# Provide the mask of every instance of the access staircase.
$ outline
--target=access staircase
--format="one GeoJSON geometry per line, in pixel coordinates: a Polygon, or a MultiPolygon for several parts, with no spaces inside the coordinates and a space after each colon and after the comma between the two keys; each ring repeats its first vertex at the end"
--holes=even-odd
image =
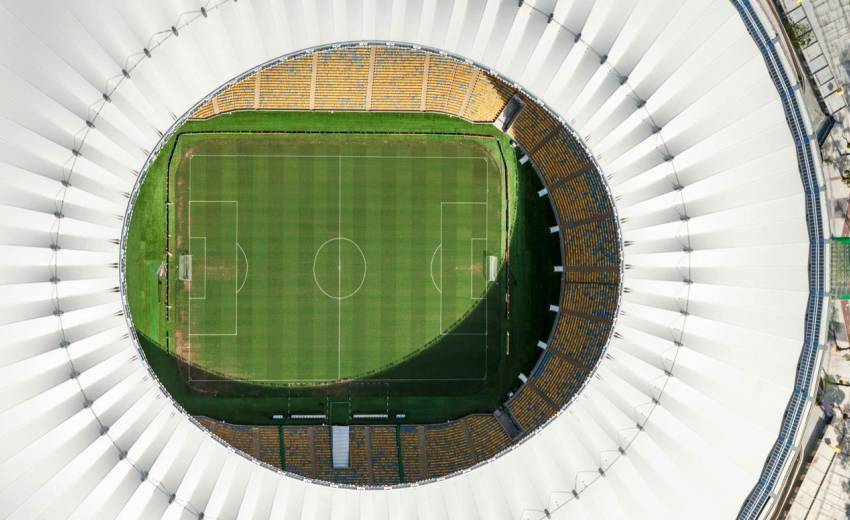
{"type": "Polygon", "coordinates": [[[350,459],[349,438],[349,426],[332,426],[332,463],[334,469],[341,469],[348,468],[350,459]]]}

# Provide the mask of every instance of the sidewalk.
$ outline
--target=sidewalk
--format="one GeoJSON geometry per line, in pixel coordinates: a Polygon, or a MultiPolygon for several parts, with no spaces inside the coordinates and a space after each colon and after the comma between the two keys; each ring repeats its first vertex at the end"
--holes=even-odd
{"type": "Polygon", "coordinates": [[[848,493],[848,484],[850,480],[850,436],[843,435],[849,422],[838,415],[828,427],[807,470],[786,518],[795,520],[814,519],[846,519],[850,513],[850,493],[848,493]]]}

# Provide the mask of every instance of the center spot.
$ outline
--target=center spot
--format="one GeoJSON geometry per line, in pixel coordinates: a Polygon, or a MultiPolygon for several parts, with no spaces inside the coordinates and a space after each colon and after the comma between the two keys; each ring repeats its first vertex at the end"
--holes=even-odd
{"type": "Polygon", "coordinates": [[[320,245],[315,254],[313,264],[313,278],[318,289],[328,297],[339,300],[349,298],[358,292],[365,282],[367,267],[365,255],[356,242],[344,237],[337,237],[329,240],[320,245]]]}

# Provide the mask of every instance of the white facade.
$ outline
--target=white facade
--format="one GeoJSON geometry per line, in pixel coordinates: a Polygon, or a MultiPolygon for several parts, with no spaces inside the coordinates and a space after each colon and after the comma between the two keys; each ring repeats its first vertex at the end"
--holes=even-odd
{"type": "MultiPolygon", "coordinates": [[[[790,126],[785,114],[796,95],[780,96],[774,71],[784,68],[781,55],[765,58],[743,20],[761,15],[745,0],[526,0],[259,0],[41,1],[0,3],[0,518],[198,518],[275,518],[393,520],[405,518],[507,520],[552,518],[724,518],[759,514],[766,494],[755,509],[740,509],[760,478],[772,445],[790,431],[782,418],[797,383],[797,407],[807,405],[812,389],[799,381],[797,361],[823,343],[821,313],[806,314],[823,294],[823,267],[810,279],[813,249],[820,251],[817,189],[800,182],[818,166],[797,157],[808,147],[806,121],[790,126]],[[164,133],[206,95],[252,66],[301,49],[347,40],[406,41],[464,56],[514,81],[557,112],[583,138],[607,176],[623,222],[625,289],[615,335],[597,373],[576,400],[543,430],[486,465],[436,483],[382,490],[349,489],[308,482],[258,465],[200,430],[161,390],[130,337],[119,291],[119,247],[124,215],[138,173],[164,133]]],[[[768,467],[767,494],[782,480],[784,456],[768,467]]]]}

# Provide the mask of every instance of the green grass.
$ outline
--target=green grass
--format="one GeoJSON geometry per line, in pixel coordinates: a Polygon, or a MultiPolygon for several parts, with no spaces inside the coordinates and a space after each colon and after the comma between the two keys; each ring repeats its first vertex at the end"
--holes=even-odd
{"type": "Polygon", "coordinates": [[[293,113],[246,112],[186,124],[167,143],[149,171],[139,195],[129,233],[126,275],[131,312],[147,358],[166,388],[190,412],[242,423],[267,423],[275,413],[341,413],[339,403],[346,402],[351,413],[406,413],[406,422],[430,422],[497,409],[517,383],[517,373],[529,370],[539,355],[535,342],[548,336],[551,320],[547,304],[556,301],[559,278],[551,272],[561,252],[546,228],[554,221],[547,200],[536,197],[540,183],[529,166],[519,167],[507,137],[490,125],[477,125],[435,114],[293,113]],[[154,273],[165,257],[165,176],[171,175],[171,292],[154,273]],[[189,199],[181,195],[186,153],[192,153],[192,200],[239,200],[237,232],[234,204],[192,203],[192,237],[188,238],[189,199]],[[195,297],[206,276],[205,300],[188,300],[188,286],[177,280],[179,255],[187,254],[191,241],[195,297]],[[487,285],[481,265],[487,253],[502,257],[510,235],[511,267],[504,266],[496,284],[487,285]],[[316,278],[331,296],[357,288],[364,259],[349,241],[331,241],[316,255],[322,243],[337,236],[349,238],[362,249],[368,266],[364,284],[352,297],[339,301],[320,292],[311,274],[315,259],[316,278]],[[238,324],[238,336],[192,336],[192,369],[184,362],[187,330],[224,333],[238,324]],[[432,255],[437,273],[441,272],[434,251],[442,251],[443,291],[438,293],[430,276],[432,255]],[[486,201],[484,217],[472,204],[446,210],[438,201],[486,201]],[[482,157],[488,161],[410,158],[421,155],[482,157]],[[228,383],[189,383],[189,372],[196,380],[226,375],[228,383]],[[327,158],[259,158],[278,153],[289,155],[332,155],[327,158]],[[511,284],[511,320],[505,318],[504,291],[511,284]],[[204,151],[232,151],[233,158],[203,158],[204,151]],[[412,133],[417,135],[339,135],[343,132],[412,133]],[[507,169],[510,208],[505,205],[503,167],[507,169]],[[473,250],[464,244],[483,231],[488,241],[472,242],[473,250]],[[487,336],[454,335],[445,332],[487,332],[487,336]],[[510,215],[511,234],[504,233],[505,212],[510,215]],[[343,382],[321,385],[308,379],[343,382]],[[306,132],[285,135],[257,132],[306,132]],[[172,306],[166,320],[166,298],[172,306]],[[510,355],[505,339],[510,332],[510,355]]]}
{"type": "Polygon", "coordinates": [[[176,283],[173,303],[177,352],[190,360],[189,381],[204,381],[210,372],[232,380],[271,385],[316,383],[369,377],[372,382],[383,379],[381,374],[448,335],[465,335],[454,349],[469,351],[466,365],[421,364],[417,373],[404,379],[485,379],[488,342],[497,351],[501,334],[499,308],[483,296],[489,290],[504,291],[487,283],[487,255],[503,258],[504,218],[502,212],[504,175],[498,150],[491,138],[457,137],[450,140],[396,135],[260,134],[194,134],[181,137],[171,169],[176,223],[175,246],[170,265],[174,276],[180,257],[191,254],[192,282],[176,283]]]}
{"type": "Polygon", "coordinates": [[[128,298],[135,327],[139,333],[165,346],[165,327],[159,326],[164,319],[165,307],[152,303],[163,301],[165,287],[163,281],[156,274],[156,268],[151,270],[151,266],[158,266],[165,261],[166,239],[165,190],[166,178],[165,173],[168,163],[168,154],[161,154],[154,162],[134,205],[131,224],[128,231],[125,272],[128,298]]]}

